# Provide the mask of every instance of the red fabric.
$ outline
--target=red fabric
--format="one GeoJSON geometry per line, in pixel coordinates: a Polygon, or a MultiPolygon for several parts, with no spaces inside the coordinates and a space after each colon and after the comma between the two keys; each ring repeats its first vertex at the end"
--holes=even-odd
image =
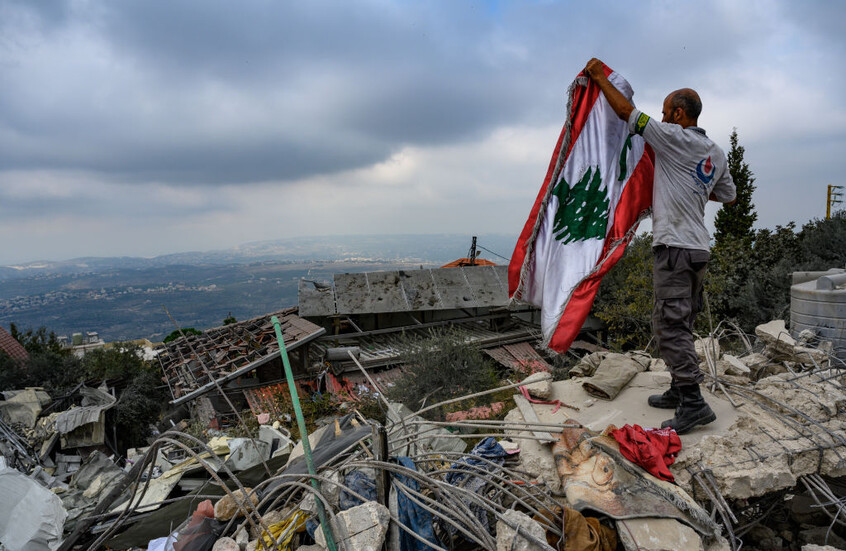
{"type": "Polygon", "coordinates": [[[620,450],[624,457],[642,467],[651,474],[663,480],[674,482],[674,477],[667,467],[673,464],[681,448],[681,441],[675,430],[671,428],[661,429],[644,429],[638,425],[627,425],[621,428],[610,432],[611,436],[620,444],[620,450]]]}

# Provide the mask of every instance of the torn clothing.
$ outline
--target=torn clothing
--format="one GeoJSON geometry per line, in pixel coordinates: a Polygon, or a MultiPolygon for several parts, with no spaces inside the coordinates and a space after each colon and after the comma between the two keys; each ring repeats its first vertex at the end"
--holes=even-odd
{"type": "Polygon", "coordinates": [[[652,320],[653,329],[660,355],[667,365],[674,381],[678,384],[697,384],[704,380],[704,374],[700,368],[694,344],[693,325],[697,314],[702,310],[704,281],[709,255],[707,250],[694,250],[660,245],[653,248],[654,256],[653,275],[654,297],[652,320]]]}

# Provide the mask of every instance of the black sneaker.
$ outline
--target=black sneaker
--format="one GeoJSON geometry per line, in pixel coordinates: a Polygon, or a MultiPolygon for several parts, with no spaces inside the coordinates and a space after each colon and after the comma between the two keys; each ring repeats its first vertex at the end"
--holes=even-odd
{"type": "Polygon", "coordinates": [[[676,410],[674,418],[663,422],[661,426],[663,428],[671,427],[680,435],[688,433],[697,426],[708,424],[716,420],[716,415],[702,397],[699,385],[685,385],[679,387],[681,402],[676,410]]]}
{"type": "Polygon", "coordinates": [[[651,395],[648,398],[648,405],[652,407],[664,409],[675,409],[680,405],[681,401],[678,388],[674,382],[672,382],[670,388],[661,394],[651,395]]]}

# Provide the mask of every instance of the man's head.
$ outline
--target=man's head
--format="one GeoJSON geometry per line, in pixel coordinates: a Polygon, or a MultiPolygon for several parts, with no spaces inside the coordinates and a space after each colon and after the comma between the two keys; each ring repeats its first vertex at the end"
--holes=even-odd
{"type": "Polygon", "coordinates": [[[689,88],[684,88],[671,93],[665,98],[663,106],[663,117],[662,122],[667,122],[681,125],[684,128],[697,125],[698,116],[701,112],[702,106],[701,101],[697,92],[689,88]]]}

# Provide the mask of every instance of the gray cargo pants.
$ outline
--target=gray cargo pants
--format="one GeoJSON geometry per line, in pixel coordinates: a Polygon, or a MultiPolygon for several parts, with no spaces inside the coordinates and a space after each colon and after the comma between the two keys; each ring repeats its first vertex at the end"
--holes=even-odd
{"type": "Polygon", "coordinates": [[[708,251],[679,248],[660,245],[653,248],[654,256],[653,284],[654,288],[654,300],[652,323],[660,355],[664,360],[676,384],[688,384],[699,383],[704,379],[695,350],[692,329],[697,314],[702,310],[703,300],[703,286],[709,255],[708,251]]]}

